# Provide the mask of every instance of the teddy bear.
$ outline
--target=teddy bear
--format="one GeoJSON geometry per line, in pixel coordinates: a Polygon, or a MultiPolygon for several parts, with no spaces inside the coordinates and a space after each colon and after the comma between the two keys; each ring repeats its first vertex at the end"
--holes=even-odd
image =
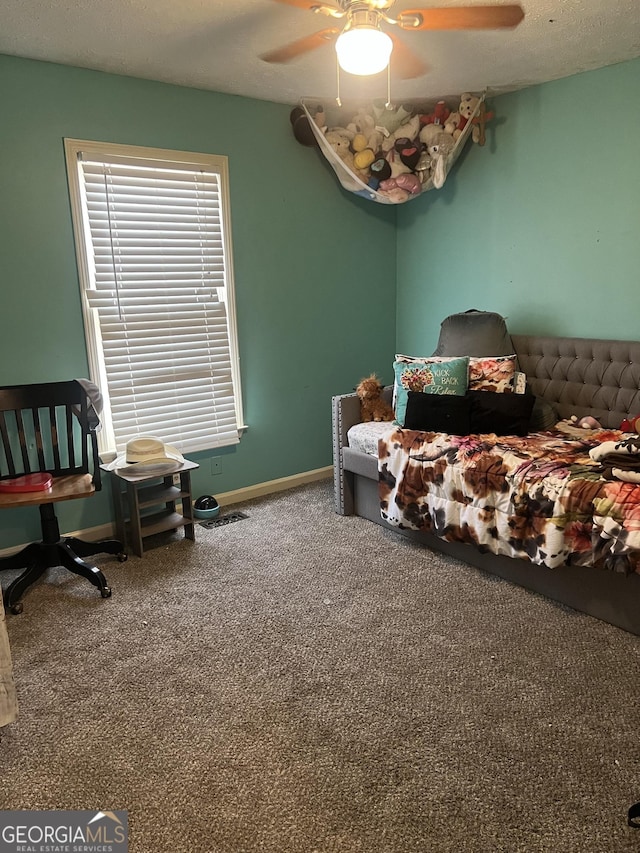
{"type": "Polygon", "coordinates": [[[351,144],[354,134],[346,129],[339,127],[332,127],[325,132],[325,138],[340,159],[350,161],[352,153],[351,150],[351,144]]]}
{"type": "Polygon", "coordinates": [[[360,400],[362,422],[379,421],[394,421],[395,414],[392,408],[382,397],[383,386],[375,374],[371,374],[369,377],[362,379],[356,388],[356,393],[360,400]]]}
{"type": "MultiPolygon", "coordinates": [[[[460,97],[460,103],[456,112],[451,113],[445,123],[444,127],[445,131],[452,134],[456,140],[462,133],[467,124],[471,119],[481,99],[469,93],[463,93],[460,97]]],[[[476,143],[480,141],[480,127],[474,122],[472,129],[472,140],[476,143]]]]}
{"type": "MultiPolygon", "coordinates": [[[[480,101],[478,97],[474,96],[470,93],[462,93],[458,111],[464,123],[462,129],[472,118],[480,101]]],[[[473,142],[478,143],[480,138],[480,127],[474,123],[472,129],[472,138],[473,142]]]]}
{"type": "Polygon", "coordinates": [[[348,124],[346,129],[354,133],[352,144],[352,150],[357,153],[369,147],[376,155],[381,147],[383,136],[382,130],[376,129],[375,120],[364,108],[360,108],[356,114],[348,124]]]}
{"type": "Polygon", "coordinates": [[[331,127],[325,134],[325,139],[340,159],[351,172],[357,177],[365,182],[368,180],[368,173],[357,168],[354,161],[354,155],[351,149],[351,145],[353,137],[353,133],[345,128],[339,127],[331,127]]]}

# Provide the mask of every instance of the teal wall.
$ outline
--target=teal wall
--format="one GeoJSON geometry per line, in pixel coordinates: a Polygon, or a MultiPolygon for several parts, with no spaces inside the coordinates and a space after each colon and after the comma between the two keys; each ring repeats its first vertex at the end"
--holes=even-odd
{"type": "MultiPolygon", "coordinates": [[[[87,363],[63,151],[63,137],[224,154],[229,157],[235,278],[245,419],[250,428],[237,447],[222,455],[222,473],[213,477],[207,453],[194,457],[202,466],[194,477],[194,493],[221,493],[331,464],[330,395],[351,390],[361,377],[374,370],[388,380],[395,346],[396,209],[369,203],[344,192],[317,151],[300,146],[292,136],[287,106],[0,55],[0,286],[1,290],[0,385],[87,376],[87,363]]],[[[60,507],[61,528],[67,530],[97,525],[112,518],[108,490],[89,501],[74,501],[60,507]]],[[[0,514],[0,548],[37,536],[37,512],[10,510],[0,514]]]]}
{"type": "Polygon", "coordinates": [[[506,316],[511,332],[638,340],[640,329],[640,110],[640,59],[505,95],[490,102],[497,116],[489,126],[486,146],[468,146],[441,191],[432,191],[398,209],[397,348],[404,353],[429,354],[436,346],[440,323],[449,314],[473,308],[495,311],[506,316]]]}
{"type": "MultiPolygon", "coordinates": [[[[440,322],[448,314],[473,307],[505,314],[512,332],[638,339],[640,244],[640,170],[638,166],[640,59],[493,99],[494,118],[484,148],[469,145],[442,188],[397,208],[371,204],[344,192],[318,152],[299,146],[291,135],[288,106],[20,59],[0,55],[0,286],[1,290],[0,385],[87,375],[87,366],[62,141],[67,137],[227,154],[230,164],[233,241],[245,419],[250,426],[240,445],[222,454],[222,475],[212,476],[207,453],[194,457],[202,464],[193,481],[196,493],[220,493],[331,464],[329,397],[350,389],[372,369],[389,381],[394,350],[428,354],[436,345],[440,322]]],[[[92,500],[71,502],[59,510],[63,529],[88,527],[111,519],[108,489],[92,500]]],[[[35,512],[5,511],[0,516],[0,548],[36,537],[35,512]]]]}

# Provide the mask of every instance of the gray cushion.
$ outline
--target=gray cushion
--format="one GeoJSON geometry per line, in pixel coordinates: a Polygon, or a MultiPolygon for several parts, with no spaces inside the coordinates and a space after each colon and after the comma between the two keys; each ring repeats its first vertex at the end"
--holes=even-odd
{"type": "Polygon", "coordinates": [[[515,352],[504,317],[496,313],[471,309],[465,312],[450,315],[442,322],[438,344],[433,356],[471,356],[475,357],[508,355],[515,352]]]}

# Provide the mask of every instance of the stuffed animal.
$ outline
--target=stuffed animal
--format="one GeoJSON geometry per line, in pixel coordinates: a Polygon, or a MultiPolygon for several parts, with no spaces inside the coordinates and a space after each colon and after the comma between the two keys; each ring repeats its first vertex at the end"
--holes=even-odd
{"type": "MultiPolygon", "coordinates": [[[[310,122],[303,108],[298,106],[293,109],[290,114],[290,120],[293,128],[293,132],[296,139],[300,144],[308,146],[318,146],[318,141],[311,127],[310,122]]],[[[325,114],[322,105],[319,104],[311,108],[313,121],[323,132],[326,130],[325,121],[325,114]]]]}
{"type": "Polygon", "coordinates": [[[376,129],[374,117],[369,114],[365,109],[360,108],[356,114],[348,124],[346,129],[353,132],[354,136],[352,144],[352,151],[357,152],[370,148],[376,155],[380,149],[384,135],[380,130],[376,129]]]}
{"type": "MultiPolygon", "coordinates": [[[[460,103],[457,111],[451,113],[447,119],[444,127],[445,131],[452,134],[456,140],[462,133],[472,115],[480,99],[468,93],[463,93],[460,97],[460,103]]],[[[475,133],[474,140],[477,142],[479,137],[479,129],[474,128],[472,132],[475,133]]]]}
{"type": "Polygon", "coordinates": [[[389,179],[389,181],[380,184],[380,193],[386,197],[391,203],[397,204],[406,202],[411,196],[411,194],[407,190],[403,189],[396,184],[395,179],[389,179]]]}
{"type": "MultiPolygon", "coordinates": [[[[431,174],[434,186],[438,189],[442,187],[446,179],[447,158],[455,144],[454,138],[449,134],[441,130],[433,137],[427,147],[427,152],[431,159],[431,174]]],[[[433,125],[429,125],[426,127],[438,127],[433,125]]]]}
{"type": "Polygon", "coordinates": [[[460,102],[457,112],[451,113],[446,121],[444,127],[445,131],[452,134],[456,140],[462,133],[468,122],[471,121],[473,126],[471,131],[472,141],[484,145],[484,127],[487,121],[494,117],[494,113],[487,113],[482,102],[478,111],[478,115],[473,116],[481,99],[469,93],[462,93],[460,102]]]}
{"type": "Polygon", "coordinates": [[[383,157],[379,157],[373,162],[371,164],[369,169],[370,173],[368,184],[372,189],[377,190],[381,182],[390,178],[391,176],[391,167],[387,160],[383,157]]]}
{"type": "Polygon", "coordinates": [[[375,104],[373,107],[375,123],[375,127],[386,136],[394,133],[411,116],[411,112],[407,110],[402,106],[395,108],[391,106],[381,105],[375,104]]]}
{"type": "Polygon", "coordinates": [[[601,424],[594,418],[590,416],[580,417],[573,415],[570,418],[563,419],[556,423],[554,428],[563,434],[578,438],[584,437],[594,432],[602,429],[601,424]]]}
{"type": "Polygon", "coordinates": [[[415,173],[423,184],[428,180],[432,163],[431,158],[425,148],[424,146],[415,169],[415,173]]]}
{"type": "Polygon", "coordinates": [[[422,189],[422,184],[420,178],[416,175],[412,173],[400,174],[396,179],[394,177],[380,183],[380,189],[385,191],[394,189],[398,187],[406,191],[411,195],[416,195],[420,193],[422,189]]]}
{"type": "Polygon", "coordinates": [[[590,416],[579,418],[573,414],[570,419],[574,425],[581,429],[602,429],[601,424],[594,418],[590,416]]]}
{"type": "Polygon", "coordinates": [[[422,127],[428,124],[444,125],[451,112],[446,106],[446,102],[442,100],[437,102],[434,109],[431,113],[420,115],[420,121],[422,127]]]}
{"type": "Polygon", "coordinates": [[[352,158],[351,145],[354,135],[352,132],[340,127],[334,127],[326,131],[325,136],[326,140],[340,158],[341,159],[351,162],[352,158]]]}
{"type": "Polygon", "coordinates": [[[394,150],[399,156],[401,160],[411,171],[415,171],[421,155],[421,146],[419,140],[414,142],[406,138],[401,138],[395,141],[394,150]]]}
{"type": "Polygon", "coordinates": [[[364,148],[354,153],[353,160],[355,168],[360,172],[365,172],[369,176],[369,168],[376,158],[374,151],[370,148],[364,148]]]}
{"type": "Polygon", "coordinates": [[[629,418],[625,418],[622,422],[620,428],[623,432],[636,433],[640,434],[640,416],[630,416],[629,418]]]}
{"type": "Polygon", "coordinates": [[[393,421],[395,417],[394,411],[391,407],[382,397],[383,387],[375,374],[371,374],[370,376],[361,380],[356,389],[356,393],[360,400],[361,410],[361,417],[363,422],[378,421],[393,421]]]}
{"type": "Polygon", "coordinates": [[[331,147],[349,170],[366,183],[368,179],[368,171],[364,172],[357,168],[354,161],[354,155],[351,149],[351,145],[353,137],[353,133],[344,128],[338,127],[334,127],[325,132],[325,138],[331,147]]]}
{"type": "Polygon", "coordinates": [[[444,130],[456,139],[461,135],[463,129],[466,124],[466,120],[463,121],[461,114],[457,111],[450,113],[444,125],[444,130]]]}
{"type": "Polygon", "coordinates": [[[427,149],[437,136],[444,132],[449,132],[441,126],[433,124],[427,124],[419,131],[419,139],[427,149]]]}
{"type": "Polygon", "coordinates": [[[390,178],[397,178],[399,175],[406,174],[412,171],[402,160],[400,156],[395,149],[392,149],[386,153],[386,159],[391,168],[390,178]]]}
{"type": "Polygon", "coordinates": [[[420,131],[420,117],[416,114],[383,139],[381,146],[383,151],[388,151],[394,147],[397,139],[407,139],[411,141],[415,140],[418,136],[420,131]]]}
{"type": "MultiPolygon", "coordinates": [[[[372,124],[369,128],[365,123],[363,118],[360,123],[352,122],[347,127],[347,131],[356,128],[362,128],[361,130],[357,130],[351,144],[351,149],[354,155],[354,162],[355,168],[369,177],[369,166],[375,161],[380,145],[382,138],[381,134],[373,129],[372,124]]],[[[362,113],[365,118],[367,113],[362,113]]],[[[371,123],[374,119],[370,119],[371,123]]]]}

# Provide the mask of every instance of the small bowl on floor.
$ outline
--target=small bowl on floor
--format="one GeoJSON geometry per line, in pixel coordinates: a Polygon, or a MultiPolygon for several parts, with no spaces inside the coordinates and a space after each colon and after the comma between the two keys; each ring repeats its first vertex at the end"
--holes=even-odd
{"type": "Polygon", "coordinates": [[[214,519],[219,515],[220,507],[215,497],[208,495],[204,495],[196,499],[193,506],[193,513],[195,518],[202,520],[210,520],[214,519]]]}

